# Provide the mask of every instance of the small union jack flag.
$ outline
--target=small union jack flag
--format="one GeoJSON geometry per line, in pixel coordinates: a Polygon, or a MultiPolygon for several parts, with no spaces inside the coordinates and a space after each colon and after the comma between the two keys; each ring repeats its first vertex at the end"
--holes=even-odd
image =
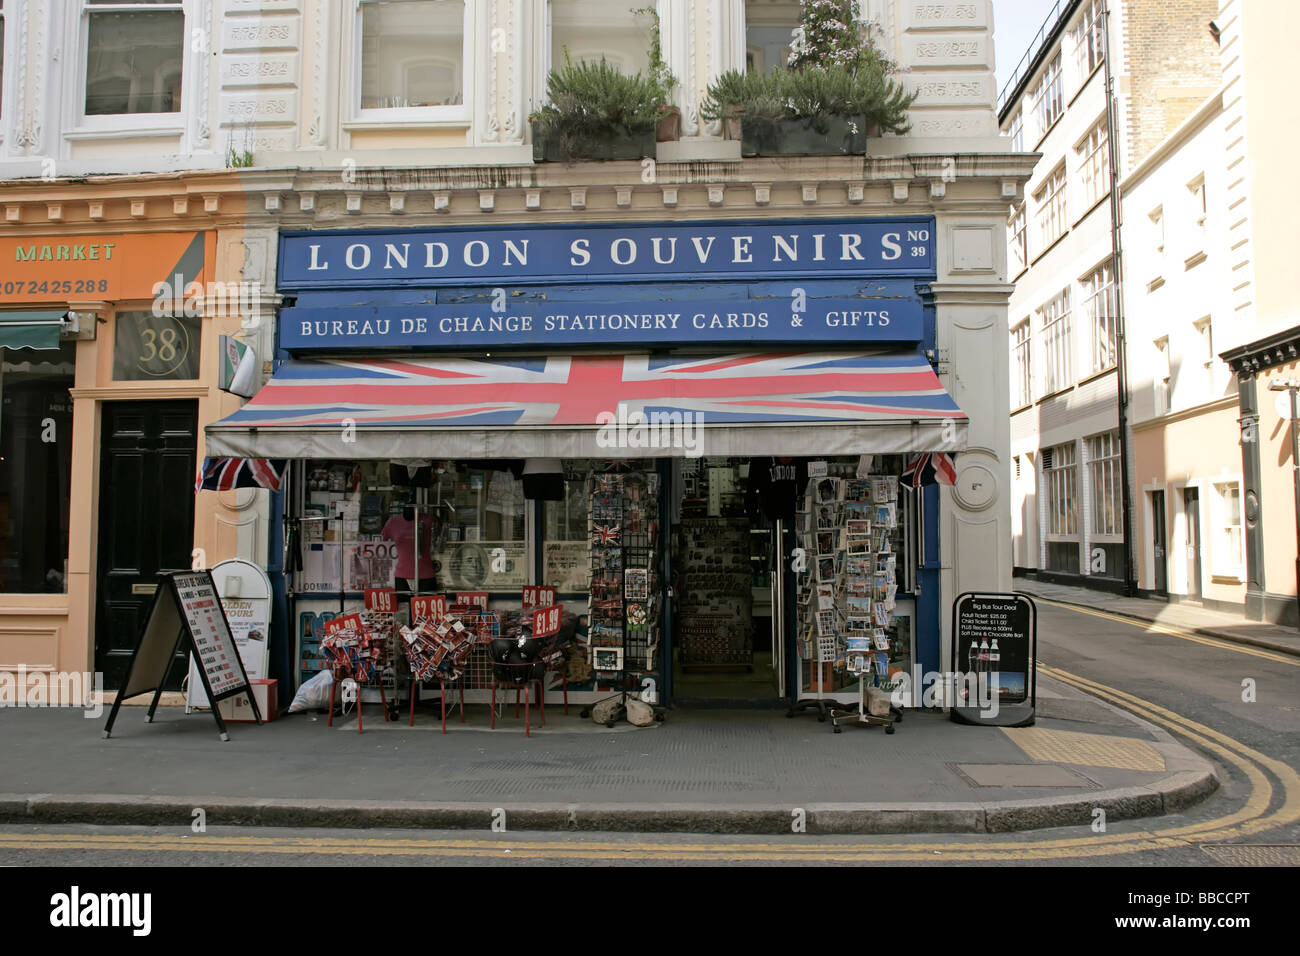
{"type": "Polygon", "coordinates": [[[208,458],[204,459],[194,490],[229,490],[246,487],[260,487],[279,492],[286,464],[286,459],[208,458]]]}
{"type": "Polygon", "coordinates": [[[602,546],[619,544],[621,536],[621,528],[616,525],[596,525],[593,530],[592,538],[593,544],[602,546]]]}
{"type": "Polygon", "coordinates": [[[952,457],[945,453],[922,453],[909,460],[899,480],[902,486],[914,489],[938,483],[949,485],[955,485],[955,467],[952,457]]]}

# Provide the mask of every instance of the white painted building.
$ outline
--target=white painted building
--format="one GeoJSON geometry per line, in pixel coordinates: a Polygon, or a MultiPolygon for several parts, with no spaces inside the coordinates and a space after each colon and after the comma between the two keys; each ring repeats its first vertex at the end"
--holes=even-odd
{"type": "MultiPolygon", "coordinates": [[[[959,592],[1010,588],[1007,300],[1006,207],[1021,202],[1035,142],[1013,145],[997,133],[990,0],[864,0],[859,9],[908,88],[917,91],[910,135],[870,138],[865,155],[740,158],[739,144],[700,119],[708,84],[726,70],[780,59],[779,32],[796,24],[797,3],[762,0],[658,0],[665,58],[678,80],[673,96],[682,113],[682,139],[657,146],[656,162],[533,163],[528,116],[543,101],[545,72],[563,53],[602,52],[636,68],[649,39],[644,20],[593,0],[183,0],[127,9],[100,3],[5,0],[4,106],[0,116],[0,181],[8,177],[14,221],[30,232],[47,212],[28,177],[116,173],[105,183],[130,182],[148,170],[182,170],[170,205],[156,198],[158,176],[148,181],[151,228],[178,227],[193,207],[222,216],[215,260],[268,292],[254,310],[259,319],[278,307],[281,233],[700,222],[933,219],[934,277],[920,295],[933,318],[929,359],[944,388],[969,417],[954,487],[939,489],[933,549],[917,556],[930,580],[920,655],[927,665],[947,665],[948,607],[959,592]],[[148,57],[117,56],[127,22],[148,57]]],[[[63,202],[61,229],[96,230],[92,202],[63,202]]],[[[273,326],[261,321],[245,337],[270,356],[273,326]]],[[[114,226],[129,222],[135,203],[109,207],[114,226]]]]}
{"type": "MultiPolygon", "coordinates": [[[[1133,226],[1127,217],[1122,241],[1112,238],[1112,161],[1122,177],[1217,83],[1217,51],[1206,27],[1215,10],[1210,3],[1190,3],[1174,17],[1160,5],[1139,0],[1064,0],[1056,4],[1000,98],[1000,124],[1015,148],[1041,153],[1023,202],[1011,207],[1008,225],[1010,276],[1017,284],[1010,302],[1012,520],[1015,569],[1059,580],[1119,589],[1127,583],[1122,453],[1128,434],[1121,434],[1120,319],[1117,307],[1116,260],[1133,226]],[[1107,76],[1114,77],[1114,115],[1107,117],[1107,76]]],[[[1128,354],[1133,373],[1151,358],[1137,344],[1128,354]]]]}

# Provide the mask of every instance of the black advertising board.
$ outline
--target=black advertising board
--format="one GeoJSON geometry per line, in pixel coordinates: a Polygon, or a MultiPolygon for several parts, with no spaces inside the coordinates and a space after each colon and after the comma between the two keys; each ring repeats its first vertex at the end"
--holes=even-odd
{"type": "Polygon", "coordinates": [[[958,722],[1002,726],[1025,726],[1033,723],[1036,704],[1036,607],[1030,597],[1017,593],[985,592],[965,592],[954,601],[951,633],[952,668],[958,675],[958,701],[951,711],[952,718],[958,722]]]}
{"type": "Polygon", "coordinates": [[[152,723],[168,670],[182,641],[199,666],[198,671],[222,740],[230,739],[217,707],[218,701],[241,694],[247,694],[257,723],[261,723],[260,715],[210,570],[165,573],[130,665],[123,687],[117,694],[104,731],[105,737],[109,737],[122,701],[151,691],[154,695],[145,720],[152,723]]]}

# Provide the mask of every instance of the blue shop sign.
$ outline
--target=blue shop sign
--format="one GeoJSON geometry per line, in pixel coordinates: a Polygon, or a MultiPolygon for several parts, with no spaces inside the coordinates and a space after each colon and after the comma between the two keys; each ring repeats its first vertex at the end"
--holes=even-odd
{"type": "Polygon", "coordinates": [[[620,346],[647,347],[710,344],[828,344],[847,346],[916,342],[922,338],[922,305],[918,296],[894,298],[716,299],[644,302],[537,301],[509,303],[497,308],[485,303],[288,308],[280,314],[280,348],[294,350],[446,348],[620,346]]]}
{"type": "Polygon", "coordinates": [[[764,220],[747,222],[561,225],[374,232],[285,234],[281,241],[279,284],[284,289],[547,282],[615,282],[654,279],[728,279],[800,277],[934,276],[934,225],[930,218],[902,217],[887,219],[764,220]]]}

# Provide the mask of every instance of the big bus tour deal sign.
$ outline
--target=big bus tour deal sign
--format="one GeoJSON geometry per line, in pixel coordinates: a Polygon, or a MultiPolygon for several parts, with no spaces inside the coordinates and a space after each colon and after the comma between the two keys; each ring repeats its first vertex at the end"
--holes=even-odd
{"type": "Polygon", "coordinates": [[[953,605],[952,642],[952,668],[958,673],[957,701],[950,711],[951,719],[961,723],[1008,727],[1033,725],[1035,718],[1036,696],[1036,605],[1024,594],[968,592],[957,597],[953,605]]]}
{"type": "Polygon", "coordinates": [[[105,726],[104,736],[109,737],[123,700],[146,693],[154,694],[145,721],[152,723],[168,671],[182,642],[199,665],[197,669],[222,741],[229,739],[225,724],[217,707],[219,701],[242,694],[247,694],[257,724],[262,720],[211,572],[201,570],[164,574],[144,629],[133,655],[124,685],[117,695],[105,726]]]}

